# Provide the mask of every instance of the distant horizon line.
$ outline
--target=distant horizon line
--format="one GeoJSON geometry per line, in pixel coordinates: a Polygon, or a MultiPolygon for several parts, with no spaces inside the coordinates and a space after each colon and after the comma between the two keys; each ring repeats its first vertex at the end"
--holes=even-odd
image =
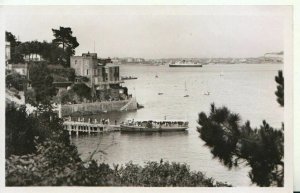
{"type": "MultiPolygon", "coordinates": [[[[268,52],[263,54],[259,56],[249,56],[243,57],[229,56],[219,57],[221,56],[211,57],[204,56],[202,57],[170,57],[152,58],[145,57],[129,56],[111,56],[101,57],[104,58],[108,58],[112,59],[115,58],[124,59],[128,58],[137,59],[154,60],[165,59],[230,59],[228,58],[235,59],[253,58],[265,57],[267,55],[275,55],[282,56],[284,55],[284,51],[279,51],[277,52],[268,52]]],[[[87,51],[89,52],[83,52],[79,55],[74,54],[76,55],[73,56],[82,56],[82,54],[91,53],[89,54],[96,53],[98,56],[98,53],[96,52],[91,52],[87,51]]]]}
{"type": "MultiPolygon", "coordinates": [[[[271,53],[267,53],[259,56],[255,56],[239,57],[171,57],[159,58],[155,58],[137,57],[129,56],[121,57],[117,56],[109,57],[111,56],[105,57],[101,57],[97,56],[100,58],[106,58],[115,59],[113,58],[122,59],[130,59],[128,58],[136,59],[153,60],[173,59],[240,59],[253,58],[268,57],[264,55],[270,54],[271,53]]],[[[278,56],[282,56],[285,54],[273,54],[278,56]]],[[[81,55],[85,53],[83,53],[80,55],[73,55],[76,56],[81,56],[81,55]]],[[[96,53],[94,52],[89,52],[92,53],[96,53]]]]}

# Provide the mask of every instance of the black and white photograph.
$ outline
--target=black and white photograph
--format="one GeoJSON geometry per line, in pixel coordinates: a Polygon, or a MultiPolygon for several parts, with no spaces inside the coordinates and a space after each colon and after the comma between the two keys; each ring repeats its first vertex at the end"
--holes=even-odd
{"type": "Polygon", "coordinates": [[[6,37],[2,47],[4,59],[2,63],[4,84],[3,105],[5,127],[3,139],[5,146],[3,182],[5,187],[98,187],[100,191],[102,187],[191,187],[220,189],[246,188],[261,191],[263,187],[280,188],[284,191],[293,184],[292,169],[292,119],[287,112],[291,112],[292,48],[293,6],[283,5],[82,5],[17,5],[13,6],[1,6],[3,29],[6,37]]]}

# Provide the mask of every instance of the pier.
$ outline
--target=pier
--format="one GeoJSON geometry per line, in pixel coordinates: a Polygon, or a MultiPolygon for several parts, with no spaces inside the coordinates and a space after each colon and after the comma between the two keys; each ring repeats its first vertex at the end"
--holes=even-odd
{"type": "Polygon", "coordinates": [[[85,133],[89,134],[96,133],[100,133],[109,132],[120,131],[120,126],[118,125],[114,125],[98,123],[83,122],[75,121],[64,121],[63,125],[65,130],[69,131],[69,134],[76,133],[77,137],[80,133],[85,133]]]}

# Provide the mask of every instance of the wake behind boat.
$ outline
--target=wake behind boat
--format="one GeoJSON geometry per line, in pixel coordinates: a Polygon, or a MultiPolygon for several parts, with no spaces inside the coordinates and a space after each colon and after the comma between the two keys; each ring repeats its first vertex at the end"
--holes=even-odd
{"type": "Polygon", "coordinates": [[[143,120],[139,121],[131,120],[126,121],[128,122],[122,123],[120,124],[120,128],[121,132],[159,132],[178,131],[183,131],[187,129],[188,129],[188,121],[182,120],[143,120]]]}

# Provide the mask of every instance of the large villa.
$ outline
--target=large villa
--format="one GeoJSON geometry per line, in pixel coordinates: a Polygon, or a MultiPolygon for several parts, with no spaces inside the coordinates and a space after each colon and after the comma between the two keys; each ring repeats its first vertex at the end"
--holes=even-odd
{"type": "Polygon", "coordinates": [[[128,95],[126,87],[122,87],[121,83],[125,82],[120,79],[120,73],[119,66],[111,64],[110,59],[101,59],[97,58],[97,53],[83,53],[82,56],[71,56],[70,61],[70,67],[75,69],[76,78],[75,82],[83,82],[92,89],[92,95],[100,100],[117,100],[126,99],[128,95]]]}

